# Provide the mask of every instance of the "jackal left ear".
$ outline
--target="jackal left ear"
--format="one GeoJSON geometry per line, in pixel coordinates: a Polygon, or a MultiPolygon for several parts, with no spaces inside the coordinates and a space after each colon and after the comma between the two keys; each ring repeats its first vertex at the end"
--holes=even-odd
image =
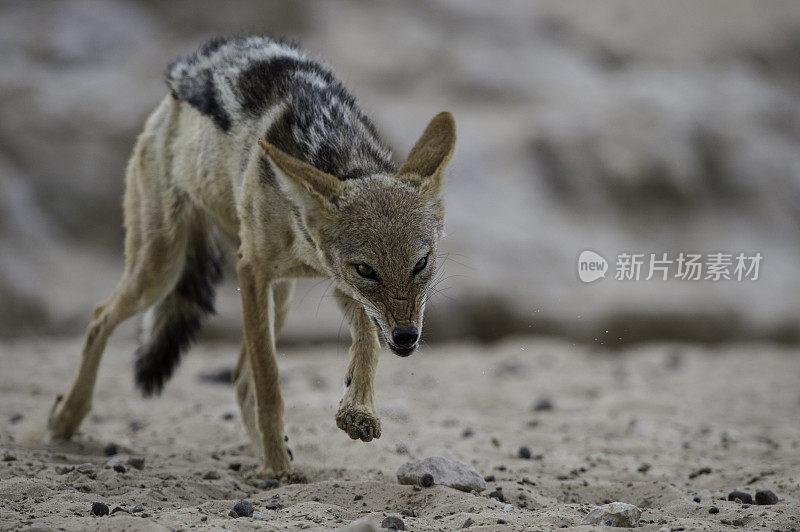
{"type": "Polygon", "coordinates": [[[274,172],[284,193],[294,202],[307,207],[309,203],[326,208],[335,208],[337,198],[341,192],[343,185],[339,179],[289,155],[262,139],[258,139],[259,146],[264,150],[272,164],[274,172]]]}
{"type": "Polygon", "coordinates": [[[398,172],[397,178],[417,186],[424,192],[437,195],[441,193],[442,183],[444,170],[452,156],[455,147],[456,135],[455,121],[451,113],[444,111],[435,116],[430,122],[426,129],[411,151],[407,159],[398,172]]]}

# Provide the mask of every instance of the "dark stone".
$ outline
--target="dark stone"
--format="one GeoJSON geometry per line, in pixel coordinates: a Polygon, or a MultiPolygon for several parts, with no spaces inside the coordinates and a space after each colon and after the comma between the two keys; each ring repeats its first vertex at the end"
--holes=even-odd
{"type": "Polygon", "coordinates": [[[101,502],[93,502],[91,508],[91,513],[96,516],[104,516],[109,515],[109,507],[105,504],[101,502]]]}
{"type": "Polygon", "coordinates": [[[279,487],[280,484],[278,480],[274,478],[269,478],[265,480],[265,489],[273,489],[279,487]]]}
{"type": "Polygon", "coordinates": [[[711,468],[709,467],[703,467],[694,472],[692,472],[689,476],[690,479],[693,479],[701,475],[708,474],[712,473],[711,472],[711,468]]]}
{"type": "Polygon", "coordinates": [[[245,500],[239,500],[234,506],[231,512],[231,517],[250,517],[253,515],[254,509],[253,505],[249,501],[245,500]]]}
{"type": "Polygon", "coordinates": [[[229,421],[234,419],[235,418],[235,414],[231,412],[226,412],[222,415],[222,419],[226,421],[229,421]]]}
{"type": "Polygon", "coordinates": [[[521,446],[518,450],[518,456],[521,458],[526,459],[530,459],[532,455],[530,448],[527,446],[521,446]]]}
{"type": "Polygon", "coordinates": [[[136,505],[132,510],[132,513],[139,513],[144,511],[144,507],[140,505],[136,505]]]}
{"type": "Polygon", "coordinates": [[[468,528],[475,524],[475,521],[470,518],[468,518],[464,523],[461,528],[464,529],[464,528],[468,528]]]}
{"type": "Polygon", "coordinates": [[[497,522],[497,524],[508,524],[508,522],[506,520],[502,519],[498,519],[497,522]]]}
{"type": "Polygon", "coordinates": [[[412,509],[405,509],[401,511],[401,513],[402,515],[408,517],[416,517],[416,514],[414,510],[412,509]]]}
{"type": "Polygon", "coordinates": [[[119,506],[116,506],[111,512],[112,515],[119,512],[122,512],[130,514],[130,512],[119,506]]]}
{"type": "Polygon", "coordinates": [[[468,438],[474,435],[474,433],[473,429],[469,428],[465,428],[462,432],[462,434],[461,434],[463,438],[468,438]]]}
{"type": "Polygon", "coordinates": [[[241,467],[241,463],[235,462],[234,463],[230,463],[228,464],[228,468],[233,471],[240,471],[241,467]]]}
{"type": "Polygon", "coordinates": [[[434,483],[434,478],[432,474],[428,473],[425,473],[420,479],[420,483],[422,487],[431,487],[434,483]]]}
{"type": "Polygon", "coordinates": [[[399,516],[395,515],[390,515],[383,519],[381,523],[381,528],[391,529],[396,530],[405,530],[405,525],[403,520],[399,516]]]}
{"type": "Polygon", "coordinates": [[[534,404],[532,408],[533,411],[537,412],[550,411],[554,409],[553,402],[548,398],[544,397],[537,400],[534,404]]]}
{"type": "Polygon", "coordinates": [[[746,504],[753,504],[753,498],[749,493],[737,490],[729,493],[728,498],[729,501],[735,501],[738,499],[741,503],[746,504]]]}
{"type": "Polygon", "coordinates": [[[116,464],[113,466],[113,470],[119,473],[125,473],[127,470],[124,465],[120,464],[116,464]]]}
{"type": "Polygon", "coordinates": [[[204,479],[211,480],[215,480],[220,479],[220,475],[217,471],[211,470],[204,474],[202,478],[204,479]]]}
{"type": "Polygon", "coordinates": [[[356,501],[361,500],[363,499],[363,495],[358,494],[356,495],[355,495],[353,500],[356,501]]]}
{"type": "Polygon", "coordinates": [[[283,507],[280,503],[274,502],[270,502],[265,505],[265,509],[276,511],[282,509],[283,507]]]}
{"type": "Polygon", "coordinates": [[[110,442],[105,446],[103,451],[106,456],[112,456],[118,453],[119,449],[118,445],[114,442],[110,442]]]}
{"type": "Polygon", "coordinates": [[[713,506],[708,510],[709,514],[717,514],[721,511],[715,506],[713,506]]]}
{"type": "Polygon", "coordinates": [[[695,495],[693,499],[694,502],[699,503],[701,502],[701,497],[699,495],[695,495]]]}
{"type": "Polygon", "coordinates": [[[503,492],[501,488],[499,488],[489,494],[489,498],[493,498],[499,501],[500,502],[505,502],[505,500],[503,492]]]}
{"type": "Polygon", "coordinates": [[[770,490],[759,490],[756,492],[755,499],[756,503],[760,505],[772,505],[778,503],[778,498],[776,494],[770,490]]]}

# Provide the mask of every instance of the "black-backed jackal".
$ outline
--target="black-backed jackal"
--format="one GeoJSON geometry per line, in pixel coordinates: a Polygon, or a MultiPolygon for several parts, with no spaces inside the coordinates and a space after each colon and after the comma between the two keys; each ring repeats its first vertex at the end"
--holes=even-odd
{"type": "Polygon", "coordinates": [[[145,395],[159,393],[206,314],[213,311],[214,287],[221,275],[220,239],[228,239],[238,250],[236,264],[243,306],[244,339],[234,377],[241,412],[257,450],[262,454],[265,475],[284,476],[290,471],[284,435],[283,410],[274,344],[287,314],[294,281],[297,277],[329,277],[353,335],[344,393],[336,417],[337,425],[352,438],[369,441],[380,436],[381,428],[374,404],[373,383],[382,337],[394,353],[405,357],[417,348],[425,305],[437,263],[437,244],[443,232],[442,178],[455,144],[455,124],[447,111],[435,116],[399,169],[368,118],[329,69],[312,60],[293,45],[262,37],[211,40],[191,56],[173,61],[166,74],[170,92],[148,118],[127,167],[124,215],[126,231],[124,275],[110,297],[96,308],[86,336],[80,365],[70,390],[53,406],[49,426],[53,437],[71,437],[89,410],[98,367],[107,339],[119,322],[144,311],[141,342],[136,359],[136,381],[145,395]]]}

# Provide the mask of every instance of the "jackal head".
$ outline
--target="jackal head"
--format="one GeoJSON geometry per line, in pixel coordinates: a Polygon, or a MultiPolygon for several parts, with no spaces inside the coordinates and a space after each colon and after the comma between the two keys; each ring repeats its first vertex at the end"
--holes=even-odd
{"type": "Polygon", "coordinates": [[[393,352],[401,356],[408,356],[417,348],[422,326],[424,308],[437,267],[437,244],[444,231],[444,209],[442,197],[443,172],[453,153],[456,137],[454,120],[450,113],[444,112],[434,117],[396,174],[376,174],[356,179],[342,180],[294,158],[265,142],[258,141],[268,155],[283,192],[301,210],[301,219],[319,257],[340,290],[361,305],[393,352]]]}

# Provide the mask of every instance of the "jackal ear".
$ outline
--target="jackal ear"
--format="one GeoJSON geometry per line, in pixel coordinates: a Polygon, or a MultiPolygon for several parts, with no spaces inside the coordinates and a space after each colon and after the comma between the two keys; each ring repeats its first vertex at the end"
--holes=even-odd
{"type": "Polygon", "coordinates": [[[435,116],[430,122],[420,138],[412,149],[407,159],[398,172],[397,178],[410,183],[429,193],[437,194],[441,192],[444,169],[451,158],[454,150],[456,138],[456,128],[454,119],[451,113],[444,111],[435,116]]]}
{"type": "Polygon", "coordinates": [[[339,179],[289,155],[262,139],[258,139],[259,146],[263,149],[272,165],[275,174],[281,188],[287,196],[295,202],[305,206],[311,202],[326,208],[335,208],[337,199],[342,190],[343,184],[339,179]]]}

